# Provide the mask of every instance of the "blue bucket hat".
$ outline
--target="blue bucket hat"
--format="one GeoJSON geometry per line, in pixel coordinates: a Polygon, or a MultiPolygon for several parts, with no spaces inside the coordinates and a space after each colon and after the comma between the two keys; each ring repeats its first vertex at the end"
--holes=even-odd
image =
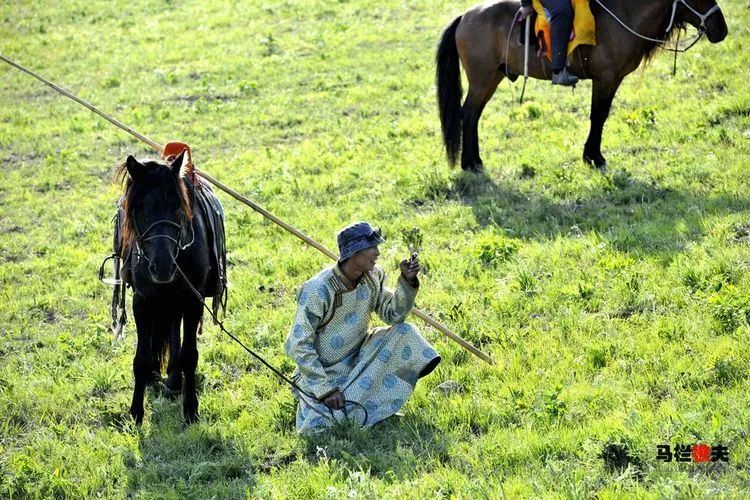
{"type": "Polygon", "coordinates": [[[360,251],[384,243],[384,239],[379,228],[375,229],[367,222],[357,222],[341,230],[337,236],[337,240],[339,251],[339,262],[343,261],[360,251]]]}

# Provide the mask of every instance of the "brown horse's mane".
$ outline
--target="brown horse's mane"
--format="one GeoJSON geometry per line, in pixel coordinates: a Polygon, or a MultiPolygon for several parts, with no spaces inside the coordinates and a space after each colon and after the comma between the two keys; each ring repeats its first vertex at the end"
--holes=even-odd
{"type": "MultiPolygon", "coordinates": [[[[134,191],[133,186],[134,182],[127,169],[127,162],[123,162],[116,169],[114,177],[115,181],[123,185],[124,192],[121,204],[123,212],[121,242],[122,240],[121,257],[125,259],[134,241],[136,232],[133,223],[133,205],[134,191]]],[[[189,191],[198,188],[200,181],[196,178],[191,178],[192,170],[192,164],[187,169],[183,169],[180,176],[176,180],[176,185],[180,198],[183,217],[188,221],[192,221],[193,213],[193,208],[190,200],[189,191]]],[[[162,168],[172,170],[169,164],[157,160],[147,160],[140,163],[149,168],[162,168]]]]}
{"type": "MultiPolygon", "coordinates": [[[[659,33],[664,33],[664,35],[656,38],[661,38],[668,42],[674,41],[678,36],[680,34],[685,32],[687,28],[685,21],[675,21],[668,33],[666,31],[668,27],[669,15],[663,25],[659,33]]],[[[663,47],[663,44],[657,43],[653,43],[643,56],[643,61],[646,65],[651,61],[659,49],[663,47]]]]}

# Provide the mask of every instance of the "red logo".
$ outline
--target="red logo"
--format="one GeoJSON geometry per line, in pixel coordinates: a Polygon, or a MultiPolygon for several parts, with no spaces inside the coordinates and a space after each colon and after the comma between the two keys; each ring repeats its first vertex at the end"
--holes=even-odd
{"type": "Polygon", "coordinates": [[[692,457],[694,462],[709,462],[711,459],[711,449],[708,445],[704,444],[697,444],[692,447],[692,457]]]}

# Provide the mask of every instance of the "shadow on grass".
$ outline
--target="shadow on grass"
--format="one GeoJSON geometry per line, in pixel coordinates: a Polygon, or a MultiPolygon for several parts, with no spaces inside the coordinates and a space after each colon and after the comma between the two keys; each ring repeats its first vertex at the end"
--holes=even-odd
{"type": "MultiPolygon", "coordinates": [[[[571,179],[537,178],[534,169],[528,168],[517,173],[519,179],[528,179],[535,184],[526,191],[519,187],[499,185],[484,173],[477,174],[461,172],[449,178],[432,179],[432,185],[426,189],[424,198],[436,200],[444,199],[455,200],[471,207],[478,223],[482,226],[495,226],[503,229],[510,236],[526,240],[548,240],[558,236],[576,236],[594,232],[618,250],[626,252],[643,252],[668,257],[682,250],[688,242],[703,238],[705,233],[704,221],[706,217],[736,212],[750,209],[750,198],[728,194],[706,195],[660,187],[656,182],[646,182],[632,177],[622,170],[609,173],[594,181],[596,187],[577,197],[571,193],[555,194],[556,189],[562,191],[573,183],[571,179]]],[[[591,176],[603,175],[592,171],[591,176]]]]}
{"type": "Polygon", "coordinates": [[[356,424],[350,423],[338,425],[323,433],[303,437],[307,447],[307,460],[314,461],[335,459],[338,466],[343,467],[344,477],[359,473],[366,473],[384,480],[393,481],[415,478],[446,462],[448,458],[448,444],[441,432],[418,414],[409,414],[403,417],[392,417],[370,428],[363,428],[356,424]]]}
{"type": "MultiPolygon", "coordinates": [[[[313,464],[324,462],[337,469],[343,478],[355,478],[361,475],[375,476],[388,482],[415,478],[448,461],[448,444],[442,433],[418,414],[390,418],[370,428],[363,428],[354,422],[341,423],[319,434],[300,437],[303,449],[289,450],[279,455],[270,449],[261,457],[251,451],[242,439],[229,437],[218,426],[202,423],[186,426],[182,423],[180,398],[162,398],[150,393],[149,398],[150,414],[142,428],[136,428],[129,419],[119,424],[121,431],[138,435],[138,452],[126,451],[124,457],[127,473],[127,496],[132,497],[164,497],[239,498],[250,494],[256,486],[257,474],[266,474],[300,460],[313,464]]],[[[278,409],[285,427],[276,431],[295,433],[290,409],[297,404],[289,404],[278,409]]]]}
{"type": "Polygon", "coordinates": [[[188,426],[183,423],[181,397],[170,396],[158,397],[158,391],[150,389],[147,396],[151,412],[147,422],[140,430],[130,422],[130,431],[138,435],[138,456],[128,450],[124,458],[127,469],[128,497],[233,498],[244,497],[255,485],[255,471],[252,466],[253,460],[248,453],[246,444],[223,434],[220,428],[199,423],[188,426]]]}

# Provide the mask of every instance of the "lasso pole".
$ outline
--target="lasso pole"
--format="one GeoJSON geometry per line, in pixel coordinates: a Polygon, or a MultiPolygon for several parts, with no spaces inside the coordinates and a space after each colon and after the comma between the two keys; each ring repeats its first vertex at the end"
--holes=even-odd
{"type": "Polygon", "coordinates": [[[521,95],[519,100],[519,104],[522,104],[528,79],[529,71],[529,51],[530,41],[531,19],[530,15],[525,18],[525,32],[524,55],[524,80],[521,95]]]}
{"type": "MultiPolygon", "coordinates": [[[[132,135],[161,153],[164,151],[164,146],[152,140],[98,109],[95,106],[67,91],[33,71],[20,65],[0,54],[1,60],[39,80],[63,95],[75,101],[108,121],[114,125],[132,135]]],[[[281,219],[272,214],[248,198],[243,196],[208,174],[197,169],[196,173],[223,191],[251,208],[323,253],[330,258],[337,260],[337,255],[281,219]]],[[[411,312],[418,317],[473,354],[490,364],[496,364],[492,358],[453,332],[418,309],[413,308],[411,312]]]]}
{"type": "Polygon", "coordinates": [[[108,121],[114,125],[124,130],[160,152],[164,149],[161,145],[144,136],[121,122],[103,112],[91,104],[69,92],[43,77],[37,73],[15,62],[0,54],[0,59],[23,72],[26,73],[42,82],[63,95],[75,101],[108,121]]]}

